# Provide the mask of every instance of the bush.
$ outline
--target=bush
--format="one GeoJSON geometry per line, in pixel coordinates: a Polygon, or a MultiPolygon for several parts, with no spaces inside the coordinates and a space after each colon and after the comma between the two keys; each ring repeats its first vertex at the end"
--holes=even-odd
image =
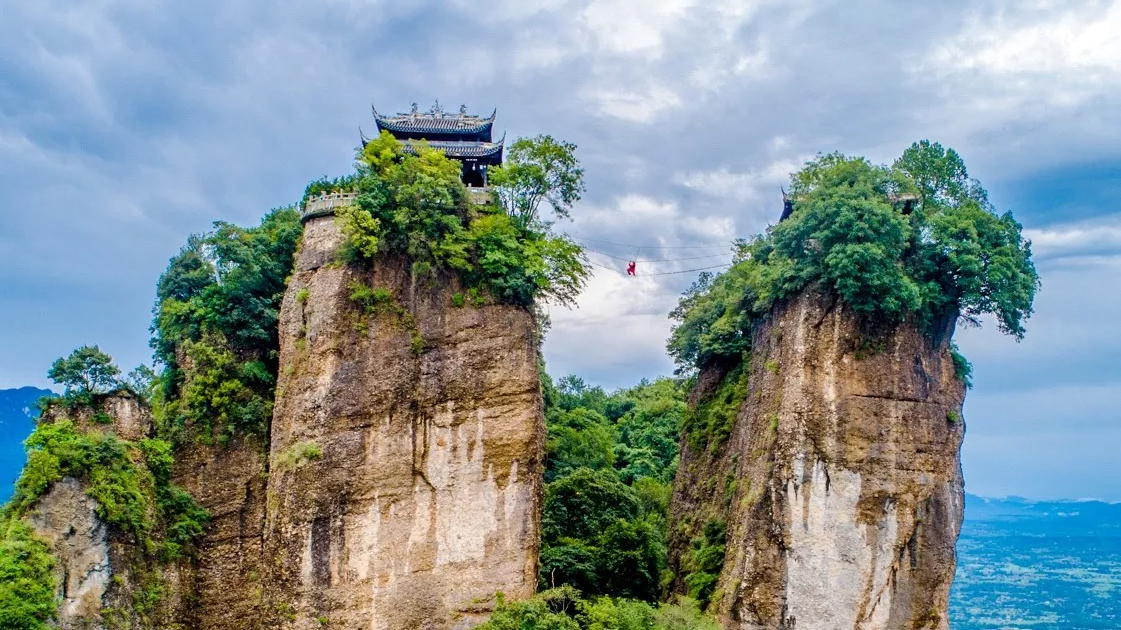
{"type": "MultiPolygon", "coordinates": [[[[461,164],[420,143],[408,151],[386,131],[365,145],[356,175],[346,181],[358,194],[354,205],[336,211],[350,251],[359,258],[370,259],[381,253],[403,255],[409,260],[413,274],[428,275],[441,271],[457,274],[469,293],[483,292],[496,302],[529,307],[538,299],[571,305],[588,275],[581,248],[564,236],[551,233],[548,223],[539,218],[537,206],[548,197],[555,199],[554,214],[567,217],[567,210],[580,196],[570,186],[581,186],[582,171],[577,168],[575,185],[567,177],[537,180],[538,185],[563,187],[569,192],[553,194],[547,190],[531,193],[529,187],[512,184],[504,174],[497,178],[508,183],[509,198],[518,200],[515,210],[471,204],[460,178],[461,164]]],[[[525,152],[510,156],[509,168],[518,169],[518,159],[533,160],[535,154],[525,152]]],[[[574,146],[556,144],[570,159],[574,146]]],[[[476,305],[486,300],[474,299],[476,305]]]]}
{"type": "Polygon", "coordinates": [[[696,602],[688,598],[681,598],[675,603],[655,606],[645,602],[613,597],[586,598],[577,590],[570,587],[562,587],[545,591],[528,600],[510,603],[499,593],[495,611],[487,622],[480,626],[477,630],[720,630],[719,623],[701,612],[696,602]]]}
{"type": "Polygon", "coordinates": [[[892,167],[873,165],[866,160],[833,153],[811,161],[792,177],[793,214],[760,237],[737,243],[734,266],[721,276],[702,275],[684,295],[670,317],[676,321],[667,349],[682,371],[696,370],[718,360],[735,360],[750,348],[751,331],[776,303],[815,285],[840,299],[870,324],[893,324],[909,318],[922,325],[935,326],[955,315],[975,323],[983,314],[995,315],[1000,330],[1020,340],[1040,281],[1020,225],[1010,215],[993,212],[983,188],[968,176],[957,154],[932,142],[914,143],[892,167]]]}
{"type": "Polygon", "coordinates": [[[97,514],[100,519],[131,535],[144,552],[166,559],[178,558],[201,535],[210,515],[195,503],[187,492],[171,484],[172,451],[170,443],[160,440],[145,440],[137,444],[103,433],[78,433],[69,419],[39,425],[25,443],[28,451],[28,460],[8,509],[13,518],[22,515],[57,481],[69,476],[84,482],[87,495],[97,502],[97,514]]]}
{"type": "Polygon", "coordinates": [[[28,526],[9,514],[0,515],[0,628],[15,630],[46,630],[52,626],[47,623],[55,614],[55,591],[54,560],[46,544],[34,537],[28,526]]]}
{"type": "Polygon", "coordinates": [[[305,441],[294,444],[280,453],[276,458],[275,467],[278,471],[285,471],[300,467],[306,462],[318,460],[322,458],[322,450],[318,443],[311,441],[305,441]]]}

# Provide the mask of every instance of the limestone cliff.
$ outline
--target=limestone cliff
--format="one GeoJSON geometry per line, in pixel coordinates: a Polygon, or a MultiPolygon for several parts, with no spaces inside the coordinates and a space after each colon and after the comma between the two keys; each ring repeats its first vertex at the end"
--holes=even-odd
{"type": "Polygon", "coordinates": [[[530,596],[535,588],[544,436],[535,322],[527,310],[506,306],[466,304],[454,278],[415,279],[403,259],[383,258],[371,266],[334,263],[343,238],[330,216],[309,220],[281,312],[281,372],[271,433],[264,568],[265,614],[271,626],[297,628],[358,627],[382,630],[469,628],[491,609],[498,590],[513,598],[530,596]],[[351,299],[355,291],[365,291],[365,299],[351,299]]]}
{"type": "MultiPolygon", "coordinates": [[[[180,628],[177,617],[186,606],[184,596],[192,590],[180,577],[183,567],[178,564],[157,563],[133,535],[99,517],[98,502],[87,494],[89,481],[65,477],[51,485],[47,492],[38,498],[23,517],[38,538],[46,543],[54,559],[57,609],[55,623],[63,630],[87,630],[117,628],[180,628]]],[[[94,433],[112,435],[133,445],[152,435],[152,419],[148,409],[133,395],[123,390],[97,399],[93,405],[68,409],[63,406],[52,406],[38,422],[42,425],[68,420],[80,434],[94,433]]],[[[145,472],[144,464],[137,460],[136,465],[145,472]]]]}
{"type": "MultiPolygon", "coordinates": [[[[826,629],[945,629],[948,593],[954,570],[954,549],[962,517],[963,491],[959,452],[964,430],[961,414],[964,392],[947,347],[953,323],[932,336],[907,323],[877,335],[863,334],[857,319],[845,307],[811,290],[779,307],[754,332],[752,350],[743,375],[746,396],[737,411],[727,439],[698,445],[685,438],[671,509],[671,566],[676,570],[675,590],[688,591],[690,571],[698,572],[699,549],[722,542],[726,549],[709,604],[728,629],[801,628],[826,629]],[[705,524],[713,536],[724,534],[721,542],[705,539],[705,524]]],[[[721,390],[721,383],[736,375],[717,365],[701,373],[691,404],[702,404],[721,390]]]]}
{"type": "Polygon", "coordinates": [[[177,449],[173,480],[191,494],[212,517],[204,535],[198,543],[194,561],[184,567],[184,582],[190,585],[187,594],[191,604],[179,610],[178,619],[186,627],[201,630],[252,630],[261,626],[261,558],[263,539],[268,448],[264,440],[251,435],[240,435],[225,444],[189,444],[177,449]]]}

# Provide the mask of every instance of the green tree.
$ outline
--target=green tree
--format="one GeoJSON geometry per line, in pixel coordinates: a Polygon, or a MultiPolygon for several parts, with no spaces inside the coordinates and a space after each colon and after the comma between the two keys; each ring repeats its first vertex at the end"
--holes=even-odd
{"type": "Polygon", "coordinates": [[[719,277],[704,277],[685,294],[670,316],[676,321],[667,348],[683,372],[699,369],[715,361],[735,363],[749,350],[753,326],[777,303],[813,285],[837,297],[869,322],[893,324],[909,317],[921,325],[937,326],[957,316],[976,323],[986,313],[996,316],[1000,330],[1020,340],[1040,283],[1021,226],[1007,213],[998,217],[991,209],[985,190],[969,176],[958,153],[925,140],[912,145],[892,167],[874,165],[866,160],[834,153],[818,157],[792,176],[793,215],[758,238],[738,243],[735,265],[719,277]],[[921,202],[918,210],[907,215],[908,198],[917,192],[921,202]]]}
{"type": "Polygon", "coordinates": [[[76,349],[68,356],[55,360],[48,372],[48,377],[54,382],[63,386],[65,398],[69,400],[88,402],[96,395],[106,393],[120,386],[120,369],[113,364],[111,356],[101,351],[97,345],[92,346],[82,346],[76,349]]]}
{"type": "Polygon", "coordinates": [[[918,189],[923,209],[928,211],[947,206],[957,206],[971,200],[984,207],[988,207],[988,195],[978,181],[969,176],[964,162],[958,153],[951,148],[945,148],[939,143],[923,140],[914,143],[893,163],[893,168],[907,175],[918,189]]]}
{"type": "Polygon", "coordinates": [[[556,140],[547,134],[528,139],[522,138],[512,143],[508,150],[505,165],[490,170],[488,183],[505,212],[523,227],[536,225],[540,220],[540,208],[543,202],[548,202],[556,218],[567,218],[573,205],[579,201],[585,189],[583,181],[584,171],[575,156],[576,144],[556,140]]]}
{"type": "Polygon", "coordinates": [[[54,560],[46,544],[35,537],[28,526],[16,518],[0,517],[0,628],[15,630],[46,630],[52,626],[47,624],[55,613],[54,591],[55,587],[54,560]]]}
{"type": "Polygon", "coordinates": [[[594,470],[611,469],[615,462],[615,452],[616,436],[614,428],[601,414],[582,408],[578,408],[571,411],[558,411],[551,413],[548,426],[546,481],[551,481],[567,475],[580,468],[594,470]]]}
{"type": "Polygon", "coordinates": [[[215,223],[213,232],[190,237],[185,247],[172,259],[158,284],[151,343],[163,371],[151,391],[161,435],[174,438],[189,421],[199,430],[198,438],[209,442],[218,428],[218,439],[225,440],[238,431],[264,432],[269,418],[278,367],[279,343],[279,309],[302,230],[298,210],[283,207],[269,212],[257,227],[245,228],[222,222],[215,223]]]}

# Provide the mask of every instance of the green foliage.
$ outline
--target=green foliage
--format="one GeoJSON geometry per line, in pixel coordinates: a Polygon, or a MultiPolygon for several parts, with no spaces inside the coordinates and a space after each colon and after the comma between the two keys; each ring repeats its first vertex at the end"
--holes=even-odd
{"type": "MultiPolygon", "coordinates": [[[[686,411],[682,425],[683,432],[692,448],[699,450],[707,447],[713,451],[724,444],[730,436],[747,394],[749,375],[746,361],[735,365],[722,379],[714,391],[704,396],[691,408],[686,411]]],[[[779,367],[775,364],[775,371],[779,367]]]]}
{"type": "MultiPolygon", "coordinates": [[[[572,375],[561,379],[555,385],[546,374],[542,378],[549,435],[540,577],[542,585],[571,585],[586,593],[654,601],[659,597],[666,563],[665,528],[670,492],[669,484],[676,468],[677,438],[685,408],[682,384],[667,378],[609,394],[572,375]]],[[[609,600],[601,607],[615,606],[609,600]]]]}
{"type": "Polygon", "coordinates": [[[332,179],[325,176],[317,180],[310,182],[305,189],[301,204],[306,203],[309,198],[325,193],[344,192],[350,192],[354,190],[358,179],[357,175],[348,175],[332,179]]]}
{"type": "Polygon", "coordinates": [[[184,340],[180,346],[180,351],[187,360],[182,372],[184,376],[180,399],[168,405],[168,410],[181,412],[182,421],[191,421],[201,442],[208,443],[215,437],[223,444],[239,432],[264,436],[272,413],[272,398],[264,394],[275,386],[275,376],[266,363],[255,360],[240,360],[222,337],[209,336],[198,341],[184,340]]]}
{"type": "Polygon", "coordinates": [[[737,243],[734,267],[718,277],[703,275],[683,296],[671,316],[676,322],[667,348],[683,372],[698,369],[714,361],[735,360],[750,348],[751,330],[777,303],[813,285],[829,292],[870,323],[893,324],[908,318],[934,328],[952,316],[976,323],[985,314],[995,315],[999,330],[1020,339],[1040,282],[1020,226],[1009,214],[995,215],[981,186],[968,175],[958,154],[928,141],[913,144],[891,168],[836,153],[817,157],[792,177],[793,214],[760,237],[737,243]],[[902,213],[910,198],[918,201],[910,214],[902,213]]]}
{"type": "MultiPolygon", "coordinates": [[[[369,259],[380,253],[405,255],[414,274],[427,275],[442,271],[457,273],[476,306],[486,301],[479,294],[484,293],[495,302],[529,306],[538,299],[571,305],[588,277],[582,249],[568,238],[551,232],[549,225],[523,214],[510,214],[497,207],[471,204],[460,178],[462,165],[423,143],[411,144],[409,150],[385,132],[364,147],[356,175],[349,181],[358,194],[354,205],[338,209],[336,213],[352,257],[369,259]]],[[[565,212],[580,196],[571,190],[566,193],[548,193],[565,212]]],[[[517,169],[517,160],[530,154],[523,152],[511,156],[509,166],[517,169]]],[[[566,181],[569,188],[582,185],[566,181]]],[[[575,176],[570,167],[565,177],[575,176]]],[[[549,158],[551,164],[561,158],[549,158]]]]}
{"type": "Polygon", "coordinates": [[[55,614],[54,593],[55,589],[54,560],[47,545],[36,538],[26,524],[8,514],[2,514],[0,518],[0,628],[15,630],[46,630],[52,627],[48,622],[55,614]]]}
{"type": "Polygon", "coordinates": [[[353,281],[346,286],[350,290],[349,299],[359,307],[359,313],[356,328],[361,335],[368,335],[370,318],[374,318],[382,314],[390,314],[396,318],[396,322],[404,327],[409,331],[411,338],[411,350],[414,355],[419,355],[424,351],[425,343],[413,316],[409,311],[395,301],[391,291],[387,288],[381,287],[371,287],[359,281],[353,281]]]}
{"type": "Polygon", "coordinates": [[[703,614],[697,601],[682,596],[675,604],[669,605],[664,604],[660,606],[655,616],[654,627],[666,630],[720,630],[721,626],[716,620],[703,614]]]}
{"type": "Polygon", "coordinates": [[[201,532],[210,515],[195,503],[189,494],[171,483],[172,445],[156,438],[134,443],[103,433],[79,433],[69,419],[39,425],[26,442],[28,461],[16,487],[16,492],[9,506],[12,515],[20,516],[57,481],[69,476],[84,482],[86,494],[97,502],[97,514],[104,521],[131,535],[145,552],[166,559],[175,559],[191,546],[201,532]]]}
{"type": "Polygon", "coordinates": [[[112,358],[95,345],[78,347],[69,356],[55,360],[48,372],[48,377],[55,383],[64,386],[64,400],[76,404],[88,404],[92,402],[95,395],[106,393],[121,386],[119,379],[120,369],[112,363],[112,358]]]}
{"type": "Polygon", "coordinates": [[[672,604],[664,603],[656,606],[645,602],[612,597],[583,597],[579,591],[570,587],[559,587],[542,592],[532,599],[519,602],[507,602],[500,592],[495,611],[487,622],[480,626],[477,630],[719,630],[721,626],[713,619],[702,614],[696,602],[685,597],[672,604]]]}
{"type": "Polygon", "coordinates": [[[956,343],[951,343],[949,349],[955,372],[955,376],[968,388],[972,388],[972,364],[960,351],[956,343]]]}
{"type": "Polygon", "coordinates": [[[615,461],[614,447],[617,439],[614,428],[602,415],[584,408],[578,408],[571,411],[559,411],[550,418],[547,446],[547,465],[545,479],[549,482],[572,473],[579,468],[594,470],[611,469],[615,461]]]}
{"type": "Polygon", "coordinates": [[[507,215],[521,226],[532,226],[540,221],[539,215],[542,202],[548,202],[556,218],[567,218],[573,205],[579,201],[584,190],[583,177],[584,172],[575,156],[576,145],[556,140],[547,134],[531,138],[517,139],[507,150],[507,159],[505,164],[489,171],[489,184],[507,215]]]}
{"type": "Polygon", "coordinates": [[[161,432],[173,436],[188,423],[198,428],[199,438],[208,442],[216,429],[222,442],[239,431],[262,434],[270,418],[279,349],[278,326],[279,306],[302,230],[297,209],[288,208],[271,211],[256,228],[243,228],[219,221],[212,232],[190,237],[186,245],[170,262],[158,283],[151,342],[157,360],[164,368],[154,388],[153,401],[161,432]]]}
{"type": "Polygon", "coordinates": [[[290,470],[302,466],[304,463],[321,459],[323,454],[321,448],[317,442],[313,441],[305,441],[294,444],[280,453],[276,458],[274,465],[276,469],[281,471],[290,470]]]}
{"type": "Polygon", "coordinates": [[[574,618],[576,603],[579,593],[571,588],[560,588],[542,592],[532,599],[516,602],[507,602],[502,594],[498,593],[498,601],[494,611],[487,622],[477,627],[477,630],[582,630],[574,618]]]}
{"type": "Polygon", "coordinates": [[[684,568],[687,572],[683,580],[688,587],[690,596],[698,601],[702,609],[708,605],[723,567],[726,549],[726,526],[723,521],[711,519],[704,524],[701,534],[694,538],[692,542],[693,551],[684,568]]]}
{"type": "Polygon", "coordinates": [[[122,384],[126,388],[134,394],[141,400],[146,403],[150,403],[155,392],[158,376],[152,368],[146,365],[141,364],[128,373],[122,384]]]}

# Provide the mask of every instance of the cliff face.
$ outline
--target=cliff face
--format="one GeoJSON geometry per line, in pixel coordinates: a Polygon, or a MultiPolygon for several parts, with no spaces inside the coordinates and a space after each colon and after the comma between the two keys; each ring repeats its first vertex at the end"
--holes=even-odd
{"type": "MultiPolygon", "coordinates": [[[[703,544],[705,523],[726,525],[724,560],[713,591],[711,609],[719,613],[725,628],[903,629],[947,628],[947,600],[954,569],[954,548],[962,519],[963,491],[959,454],[964,428],[960,415],[964,394],[947,347],[950,329],[934,343],[913,326],[903,325],[872,340],[862,334],[855,316],[830,300],[809,291],[781,307],[755,332],[750,362],[746,367],[746,395],[726,443],[698,448],[685,439],[671,509],[671,565],[677,570],[676,590],[686,591],[685,572],[696,569],[695,549],[703,544]]],[[[692,403],[700,403],[716,391],[725,371],[715,367],[701,375],[692,403]]]]}
{"type": "MultiPolygon", "coordinates": [[[[66,477],[50,485],[50,489],[36,500],[23,518],[39,539],[46,543],[55,561],[57,615],[54,620],[62,630],[89,630],[128,627],[179,628],[179,611],[187,609],[191,582],[180,579],[187,567],[179,564],[155,564],[139,545],[135,537],[104,521],[98,514],[98,502],[87,494],[88,482],[66,477]]],[[[134,444],[152,435],[152,419],[149,411],[134,395],[121,391],[99,399],[95,406],[70,409],[54,406],[40,418],[39,424],[51,424],[65,419],[72,421],[77,432],[110,434],[134,444]]]]}
{"type": "Polygon", "coordinates": [[[281,368],[272,430],[265,541],[265,613],[272,625],[291,628],[360,627],[381,630],[472,627],[492,608],[497,590],[515,599],[533,594],[536,575],[544,434],[534,320],[528,311],[512,307],[465,305],[454,280],[413,280],[403,260],[380,259],[373,269],[333,262],[343,239],[331,217],[309,220],[280,316],[281,368]],[[350,299],[356,289],[366,291],[365,299],[350,299]]]}
{"type": "Polygon", "coordinates": [[[261,626],[261,558],[263,539],[268,448],[258,437],[241,435],[224,445],[191,444],[177,449],[172,481],[192,494],[197,503],[211,514],[211,520],[198,543],[194,561],[182,569],[184,583],[188,585],[189,604],[180,610],[178,616],[184,627],[206,630],[252,630],[261,626]]]}

